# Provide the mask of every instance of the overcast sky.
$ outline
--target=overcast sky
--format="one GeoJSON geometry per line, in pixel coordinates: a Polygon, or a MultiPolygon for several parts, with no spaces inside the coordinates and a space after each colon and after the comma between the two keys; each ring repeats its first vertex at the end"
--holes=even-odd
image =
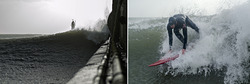
{"type": "Polygon", "coordinates": [[[25,34],[29,33],[34,34],[48,34],[66,31],[71,29],[70,28],[70,24],[73,18],[74,19],[76,20],[76,25],[81,27],[86,26],[90,26],[94,24],[99,18],[104,19],[105,17],[104,11],[108,6],[108,8],[110,12],[112,7],[112,3],[111,0],[0,0],[0,34],[8,34],[12,33],[21,34],[25,34]]]}
{"type": "Polygon", "coordinates": [[[188,13],[198,15],[211,15],[215,14],[219,12],[223,9],[227,9],[239,4],[241,4],[247,1],[248,0],[129,0],[129,17],[166,17],[171,16],[177,13],[188,13]]]}

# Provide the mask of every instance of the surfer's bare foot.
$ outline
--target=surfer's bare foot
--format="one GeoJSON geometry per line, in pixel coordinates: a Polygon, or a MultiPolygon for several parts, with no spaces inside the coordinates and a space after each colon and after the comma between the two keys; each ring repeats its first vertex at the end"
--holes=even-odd
{"type": "Polygon", "coordinates": [[[187,50],[183,49],[182,50],[182,54],[185,54],[185,51],[187,50]]]}

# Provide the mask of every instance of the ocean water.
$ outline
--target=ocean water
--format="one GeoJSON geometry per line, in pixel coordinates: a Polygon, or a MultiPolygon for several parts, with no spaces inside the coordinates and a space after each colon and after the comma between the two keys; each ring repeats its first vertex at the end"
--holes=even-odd
{"type": "MultiPolygon", "coordinates": [[[[250,3],[245,3],[231,9],[225,10],[216,15],[206,16],[189,16],[192,21],[200,28],[200,36],[192,29],[188,27],[188,44],[193,46],[192,48],[188,45],[187,51],[184,55],[180,55],[180,57],[173,61],[159,66],[152,67],[148,67],[148,65],[153,63],[162,58],[166,53],[169,49],[168,36],[166,26],[168,22],[168,17],[156,18],[129,18],[129,84],[250,84],[250,78],[249,76],[250,72],[250,57],[250,40],[249,36],[250,28],[249,30],[250,24],[250,12],[245,10],[250,10],[250,3]]],[[[181,49],[183,44],[174,35],[173,46],[173,50],[177,53],[179,53],[181,49]]]]}
{"type": "Polygon", "coordinates": [[[15,39],[26,38],[30,38],[35,37],[42,36],[42,34],[0,34],[0,39],[15,39]]]}
{"type": "MultiPolygon", "coordinates": [[[[67,83],[81,68],[85,66],[85,65],[89,59],[94,53],[108,37],[108,32],[104,31],[100,31],[80,29],[75,29],[77,30],[72,30],[65,32],[55,34],[47,35],[18,35],[16,34],[0,35],[1,39],[0,40],[0,83],[3,84],[35,84],[33,83],[42,84],[53,83],[58,84],[67,83]]],[[[104,30],[107,26],[105,24],[101,24],[104,30]]]]}

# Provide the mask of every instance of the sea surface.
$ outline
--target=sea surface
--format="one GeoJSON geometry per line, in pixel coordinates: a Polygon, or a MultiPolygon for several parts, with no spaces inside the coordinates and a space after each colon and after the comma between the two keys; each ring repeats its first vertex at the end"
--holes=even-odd
{"type": "Polygon", "coordinates": [[[42,36],[42,34],[0,34],[0,39],[14,39],[27,38],[35,37],[42,36]]]}
{"type": "MultiPolygon", "coordinates": [[[[169,41],[167,29],[168,17],[150,17],[146,18],[136,17],[129,17],[129,29],[128,31],[129,37],[128,41],[129,45],[129,79],[129,84],[249,84],[250,82],[250,57],[249,59],[250,53],[250,31],[249,27],[250,17],[250,13],[244,10],[249,10],[250,6],[249,2],[241,5],[228,10],[223,11],[215,15],[207,16],[201,16],[189,15],[189,17],[200,29],[200,34],[196,33],[192,28],[188,27],[188,41],[187,52],[183,55],[173,61],[159,66],[149,67],[147,66],[157,61],[163,57],[170,57],[173,55],[167,55],[169,48],[169,41]]],[[[173,51],[176,53],[180,53],[183,44],[173,34],[173,51]]]]}
{"type": "Polygon", "coordinates": [[[79,70],[79,69],[83,68],[89,59],[100,46],[107,37],[106,33],[99,32],[95,31],[82,30],[78,29],[79,30],[73,30],[61,33],[53,34],[49,35],[27,34],[1,34],[0,37],[0,83],[3,84],[46,84],[50,83],[55,84],[64,84],[68,82],[79,70]]]}

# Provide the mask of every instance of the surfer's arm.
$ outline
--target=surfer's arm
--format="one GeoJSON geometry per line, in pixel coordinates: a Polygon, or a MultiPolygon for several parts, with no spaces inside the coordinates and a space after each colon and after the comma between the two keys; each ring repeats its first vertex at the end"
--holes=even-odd
{"type": "Polygon", "coordinates": [[[168,24],[167,28],[169,37],[169,49],[171,50],[173,39],[172,33],[172,29],[168,24]]]}

